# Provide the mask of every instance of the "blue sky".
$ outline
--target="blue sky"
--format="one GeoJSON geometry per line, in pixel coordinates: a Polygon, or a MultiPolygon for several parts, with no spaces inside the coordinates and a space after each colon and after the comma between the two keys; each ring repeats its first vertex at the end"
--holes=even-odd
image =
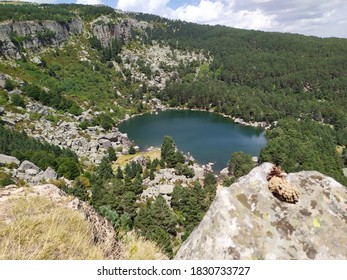
{"type": "Polygon", "coordinates": [[[214,25],[219,24],[238,28],[295,33],[325,37],[338,37],[347,38],[347,0],[30,0],[34,2],[57,3],[68,2],[68,3],[91,4],[103,4],[126,11],[130,11],[150,13],[174,19],[179,19],[191,22],[214,25]]]}

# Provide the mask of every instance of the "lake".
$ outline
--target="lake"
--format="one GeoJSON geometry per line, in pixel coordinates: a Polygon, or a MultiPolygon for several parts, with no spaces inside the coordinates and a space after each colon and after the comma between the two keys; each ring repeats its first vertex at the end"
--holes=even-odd
{"type": "Polygon", "coordinates": [[[189,152],[199,164],[214,163],[213,167],[214,171],[219,171],[227,166],[230,157],[233,152],[242,151],[258,157],[261,149],[266,145],[265,132],[263,129],[246,126],[234,123],[232,119],[224,117],[215,113],[192,111],[166,110],[153,115],[149,113],[132,118],[123,122],[118,125],[120,131],[128,134],[129,138],[139,146],[141,150],[145,150],[150,147],[161,147],[163,136],[168,135],[173,138],[179,150],[185,153],[189,152]]]}

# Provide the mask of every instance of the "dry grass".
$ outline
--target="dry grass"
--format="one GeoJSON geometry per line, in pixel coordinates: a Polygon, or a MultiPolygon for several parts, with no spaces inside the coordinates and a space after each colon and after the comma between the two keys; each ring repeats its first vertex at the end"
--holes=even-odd
{"type": "Polygon", "coordinates": [[[133,155],[124,155],[119,157],[115,163],[114,168],[115,166],[115,170],[119,165],[122,168],[124,168],[128,162],[129,162],[135,157],[143,155],[145,158],[149,157],[152,162],[156,157],[159,161],[160,159],[160,149],[155,149],[155,150],[144,152],[137,153],[133,155]]]}
{"type": "Polygon", "coordinates": [[[6,204],[3,204],[0,213],[0,259],[42,260],[53,259],[104,259],[104,253],[102,248],[93,244],[91,226],[86,222],[81,214],[75,211],[56,206],[47,198],[35,196],[36,197],[10,199],[6,204]]]}
{"type": "Polygon", "coordinates": [[[123,252],[124,252],[123,259],[130,260],[167,260],[168,258],[162,251],[154,242],[147,240],[142,237],[137,236],[134,232],[126,234],[128,235],[123,238],[123,247],[124,245],[123,252]]]}
{"type": "Polygon", "coordinates": [[[345,148],[345,146],[336,146],[336,152],[340,155],[342,155],[345,148]]]}

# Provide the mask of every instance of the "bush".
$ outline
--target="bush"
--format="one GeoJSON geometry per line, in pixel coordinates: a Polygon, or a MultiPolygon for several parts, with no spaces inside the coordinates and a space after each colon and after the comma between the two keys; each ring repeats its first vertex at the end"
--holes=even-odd
{"type": "Polygon", "coordinates": [[[18,94],[14,94],[12,95],[11,96],[11,101],[14,106],[16,106],[24,108],[26,107],[24,101],[23,97],[22,97],[18,94]]]}
{"type": "Polygon", "coordinates": [[[95,125],[99,125],[106,130],[110,130],[115,124],[115,122],[112,117],[108,114],[101,114],[99,115],[93,119],[92,124],[95,125]]]}
{"type": "Polygon", "coordinates": [[[69,158],[62,158],[58,160],[58,162],[59,166],[57,172],[59,176],[63,176],[68,179],[74,179],[80,175],[80,169],[79,167],[73,159],[69,158]]]}
{"type": "Polygon", "coordinates": [[[233,153],[229,162],[228,169],[229,167],[229,172],[235,176],[237,178],[245,175],[251,171],[254,166],[254,165],[252,161],[252,156],[241,151],[233,153]]]}
{"type": "Polygon", "coordinates": [[[116,153],[113,147],[109,147],[107,150],[108,154],[108,157],[110,161],[116,161],[117,159],[116,153]]]}
{"type": "Polygon", "coordinates": [[[14,182],[9,174],[2,172],[0,172],[0,188],[2,188],[9,185],[14,184],[14,182]]]}
{"type": "Polygon", "coordinates": [[[131,155],[136,154],[136,150],[132,144],[130,148],[129,147],[129,152],[127,152],[131,155]]]}
{"type": "Polygon", "coordinates": [[[6,79],[4,87],[6,90],[11,91],[15,88],[15,84],[12,80],[8,79],[6,79]]]}

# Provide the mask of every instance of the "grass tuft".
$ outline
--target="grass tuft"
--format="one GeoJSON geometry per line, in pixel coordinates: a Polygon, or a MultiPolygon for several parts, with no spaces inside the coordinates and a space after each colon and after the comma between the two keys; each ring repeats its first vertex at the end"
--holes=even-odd
{"type": "Polygon", "coordinates": [[[68,209],[54,205],[48,198],[40,197],[28,197],[9,200],[4,206],[1,212],[0,219],[0,259],[5,260],[42,260],[73,259],[105,259],[104,255],[103,248],[94,244],[91,225],[84,219],[81,213],[68,209]]]}
{"type": "Polygon", "coordinates": [[[168,258],[163,252],[156,244],[157,243],[144,239],[143,237],[139,236],[132,232],[127,234],[123,239],[123,246],[124,246],[123,250],[124,254],[123,259],[130,260],[167,260],[168,258]]]}

